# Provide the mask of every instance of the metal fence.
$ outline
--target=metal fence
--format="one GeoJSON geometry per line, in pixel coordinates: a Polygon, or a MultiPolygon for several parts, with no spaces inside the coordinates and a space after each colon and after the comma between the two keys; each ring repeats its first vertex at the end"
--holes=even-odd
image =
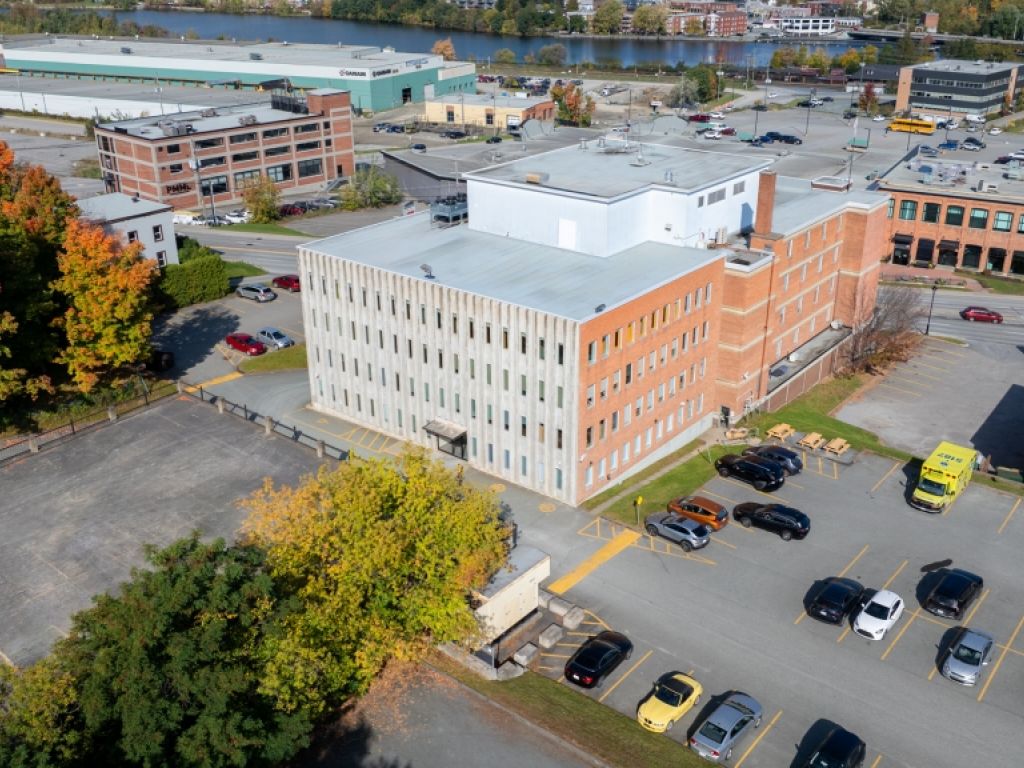
{"type": "Polygon", "coordinates": [[[120,417],[148,407],[167,396],[177,392],[175,384],[166,382],[159,382],[151,387],[143,387],[141,395],[106,405],[102,405],[88,411],[77,413],[70,413],[57,419],[53,426],[41,431],[19,435],[6,439],[0,437],[0,466],[26,454],[35,453],[45,448],[51,447],[74,436],[87,432],[102,425],[117,421],[120,417]]]}
{"type": "Polygon", "coordinates": [[[326,457],[341,461],[347,461],[349,457],[349,450],[328,443],[322,439],[309,434],[298,427],[275,419],[251,409],[245,404],[235,403],[221,396],[205,391],[203,387],[191,385],[183,381],[178,381],[178,388],[180,392],[216,407],[219,413],[226,413],[244,420],[258,426],[262,426],[266,435],[278,435],[315,451],[319,458],[326,457]]]}

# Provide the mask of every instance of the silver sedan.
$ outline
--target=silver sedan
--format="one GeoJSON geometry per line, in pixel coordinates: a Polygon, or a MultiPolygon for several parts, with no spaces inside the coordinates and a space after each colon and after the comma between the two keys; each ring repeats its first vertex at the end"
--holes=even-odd
{"type": "Polygon", "coordinates": [[[707,527],[702,524],[689,519],[681,517],[673,513],[659,512],[646,516],[645,521],[645,530],[652,537],[659,536],[678,543],[684,551],[703,548],[709,543],[710,533],[707,527]]]}
{"type": "Polygon", "coordinates": [[[978,682],[984,667],[989,664],[994,646],[994,639],[987,634],[966,628],[962,628],[950,648],[942,669],[942,675],[953,681],[966,686],[973,686],[978,682]]]}
{"type": "Polygon", "coordinates": [[[754,698],[744,693],[737,692],[732,694],[710,714],[689,740],[689,747],[702,758],[716,763],[730,760],[737,745],[762,723],[762,707],[754,698]]]}
{"type": "Polygon", "coordinates": [[[278,329],[273,327],[265,327],[260,329],[256,333],[256,338],[263,343],[269,348],[283,349],[294,345],[295,341],[290,337],[278,329]]]}

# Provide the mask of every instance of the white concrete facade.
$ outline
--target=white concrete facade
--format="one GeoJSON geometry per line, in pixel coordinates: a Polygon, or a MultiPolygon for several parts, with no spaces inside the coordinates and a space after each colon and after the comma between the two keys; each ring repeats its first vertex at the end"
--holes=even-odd
{"type": "Polygon", "coordinates": [[[309,351],[311,406],[407,441],[433,447],[436,441],[423,430],[428,421],[440,419],[466,428],[466,461],[482,471],[570,503],[576,498],[575,463],[578,452],[575,418],[579,405],[579,324],[572,320],[463,291],[423,278],[413,278],[317,252],[314,245],[299,248],[300,274],[304,275],[303,311],[309,351]]]}

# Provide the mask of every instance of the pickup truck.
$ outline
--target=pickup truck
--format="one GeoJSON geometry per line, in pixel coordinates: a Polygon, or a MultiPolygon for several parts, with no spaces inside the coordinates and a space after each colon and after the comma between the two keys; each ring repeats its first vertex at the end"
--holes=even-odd
{"type": "Polygon", "coordinates": [[[939,151],[954,151],[960,149],[960,142],[956,140],[950,140],[939,143],[937,147],[939,151]]]}

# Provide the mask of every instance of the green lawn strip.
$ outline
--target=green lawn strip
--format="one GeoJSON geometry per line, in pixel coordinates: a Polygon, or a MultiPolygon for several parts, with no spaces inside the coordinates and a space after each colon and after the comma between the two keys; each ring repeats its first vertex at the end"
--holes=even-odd
{"type": "Polygon", "coordinates": [[[229,280],[245,277],[258,276],[266,274],[265,270],[246,262],[238,261],[224,261],[225,270],[229,280]]]}
{"type": "Polygon", "coordinates": [[[309,237],[309,235],[284,225],[273,223],[242,223],[238,224],[227,225],[225,229],[232,231],[257,233],[262,234],[273,234],[300,237],[309,237]]]}
{"type": "Polygon", "coordinates": [[[664,736],[647,732],[632,718],[625,716],[569,687],[532,672],[504,682],[490,682],[482,679],[437,652],[428,659],[431,665],[507,709],[536,724],[553,735],[614,766],[632,767],[641,763],[647,768],[689,766],[696,768],[705,764],[684,746],[664,736]]]}
{"type": "Polygon", "coordinates": [[[643,496],[643,501],[640,510],[640,526],[644,516],[653,512],[665,510],[668,502],[673,499],[693,493],[717,474],[713,462],[724,454],[741,450],[737,447],[731,446],[714,445],[705,450],[701,450],[695,455],[649,483],[640,487],[604,512],[604,517],[631,525],[637,525],[637,513],[631,501],[637,496],[643,496]]]}
{"type": "Polygon", "coordinates": [[[1005,278],[990,275],[958,270],[956,274],[973,279],[980,283],[981,285],[995,293],[1006,295],[1024,295],[1024,280],[1005,278]]]}
{"type": "Polygon", "coordinates": [[[246,359],[239,365],[239,370],[247,374],[272,372],[297,369],[307,369],[306,348],[304,344],[298,344],[281,350],[271,351],[263,355],[246,359]]]}
{"type": "Polygon", "coordinates": [[[634,487],[643,482],[653,475],[678,462],[702,444],[702,441],[698,440],[690,443],[666,457],[658,461],[641,471],[592,498],[588,499],[580,505],[583,509],[593,510],[622,493],[628,488],[634,487]]]}

